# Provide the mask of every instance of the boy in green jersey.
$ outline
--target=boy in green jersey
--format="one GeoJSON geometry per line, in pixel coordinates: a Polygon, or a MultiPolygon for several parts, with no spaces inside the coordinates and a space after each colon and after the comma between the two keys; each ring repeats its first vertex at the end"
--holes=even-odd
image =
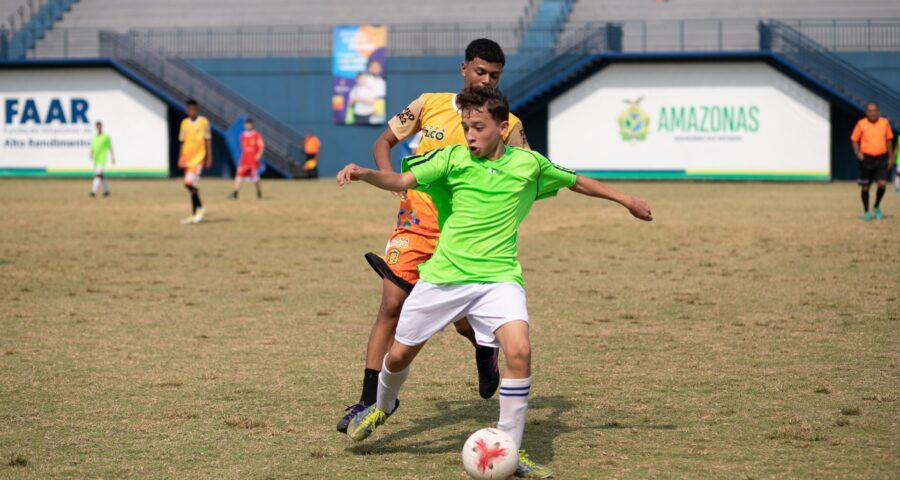
{"type": "MultiPolygon", "coordinates": [[[[429,338],[455,320],[467,317],[481,345],[501,348],[506,359],[506,368],[500,384],[500,412],[498,428],[510,434],[517,446],[521,447],[531,383],[529,327],[521,267],[517,259],[517,229],[535,200],[552,197],[563,187],[585,195],[612,200],[626,207],[636,218],[652,220],[650,209],[644,201],[619,192],[601,183],[557,166],[538,153],[504,145],[501,136],[508,128],[508,102],[496,88],[484,87],[463,91],[457,99],[468,146],[449,146],[405,159],[404,173],[371,170],[350,164],[336,175],[340,186],[359,179],[383,189],[397,191],[415,188],[428,190],[437,206],[441,236],[433,257],[420,266],[421,277],[403,307],[392,347],[385,357],[379,379],[377,402],[355,416],[348,427],[348,435],[356,441],[366,438],[395,411],[400,388],[408,376],[410,364],[429,338]]],[[[520,449],[517,477],[546,478],[553,474],[551,470],[534,462],[520,449]]]]}
{"type": "Polygon", "coordinates": [[[115,158],[111,142],[109,135],[103,132],[103,127],[101,122],[97,121],[95,125],[97,133],[91,140],[90,145],[90,157],[93,162],[94,168],[94,175],[90,197],[95,197],[102,182],[103,190],[103,196],[106,197],[110,195],[110,191],[108,182],[105,177],[104,171],[108,154],[113,165],[115,165],[115,158]]]}

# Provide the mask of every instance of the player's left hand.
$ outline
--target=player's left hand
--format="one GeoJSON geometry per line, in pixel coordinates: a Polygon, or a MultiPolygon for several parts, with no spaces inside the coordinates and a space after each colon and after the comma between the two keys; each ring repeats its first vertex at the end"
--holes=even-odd
{"type": "Polygon", "coordinates": [[[630,213],[637,218],[646,221],[652,221],[652,213],[648,204],[640,198],[635,197],[631,197],[631,199],[627,206],[630,213]]]}
{"type": "Polygon", "coordinates": [[[340,187],[341,186],[351,183],[353,181],[361,180],[367,170],[355,164],[350,163],[339,172],[336,176],[337,181],[340,187]]]}

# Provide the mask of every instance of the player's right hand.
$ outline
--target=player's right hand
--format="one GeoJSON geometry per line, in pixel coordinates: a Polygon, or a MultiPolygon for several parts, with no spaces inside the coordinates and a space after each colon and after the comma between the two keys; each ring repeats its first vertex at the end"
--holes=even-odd
{"type": "Polygon", "coordinates": [[[857,152],[857,157],[858,161],[863,161],[864,157],[863,153],[861,152],[857,152]]]}
{"type": "Polygon", "coordinates": [[[641,199],[636,197],[632,197],[627,207],[630,213],[635,217],[642,220],[647,221],[652,221],[652,213],[649,206],[646,202],[641,199]]]}
{"type": "Polygon", "coordinates": [[[365,173],[365,169],[355,164],[350,163],[339,172],[336,177],[339,187],[361,179],[365,173]]]}
{"type": "Polygon", "coordinates": [[[407,200],[407,196],[406,191],[403,191],[399,192],[391,192],[392,194],[393,195],[403,201],[407,200]]]}

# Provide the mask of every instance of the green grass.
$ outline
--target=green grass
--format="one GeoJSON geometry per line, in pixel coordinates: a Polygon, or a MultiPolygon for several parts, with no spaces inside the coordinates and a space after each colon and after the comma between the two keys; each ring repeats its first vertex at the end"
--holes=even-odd
{"type": "MultiPolygon", "coordinates": [[[[423,351],[402,394],[403,408],[369,440],[357,445],[334,431],[334,423],[358,394],[367,335],[379,302],[380,284],[361,256],[382,248],[394,222],[395,198],[362,184],[339,189],[330,182],[267,182],[264,201],[255,201],[249,187],[239,202],[225,201],[228,182],[204,180],[201,190],[209,211],[207,223],[179,226],[190,202],[178,180],[114,181],[111,199],[88,199],[88,180],[2,180],[3,225],[0,234],[0,430],[0,478],[346,478],[463,479],[459,452],[468,433],[496,422],[497,402],[478,399],[471,347],[451,331],[440,334],[423,351]]],[[[521,230],[520,243],[533,326],[534,384],[525,441],[533,459],[550,464],[561,478],[895,478],[900,468],[900,277],[898,255],[900,198],[888,191],[885,221],[861,222],[857,188],[849,184],[616,183],[650,201],[657,220],[648,225],[632,219],[621,208],[564,191],[558,199],[539,202],[521,230]]]]}

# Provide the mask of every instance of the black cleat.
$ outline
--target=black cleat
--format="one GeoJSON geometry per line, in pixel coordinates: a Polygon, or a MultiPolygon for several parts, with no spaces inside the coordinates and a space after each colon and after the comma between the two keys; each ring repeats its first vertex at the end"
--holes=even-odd
{"type": "Polygon", "coordinates": [[[476,364],[478,373],[479,385],[479,394],[482,398],[487,399],[491,398],[498,388],[500,381],[500,375],[498,365],[498,349],[489,347],[476,347],[476,364]]]}
{"type": "Polygon", "coordinates": [[[346,415],[338,422],[336,427],[337,431],[342,433],[346,433],[348,428],[349,424],[358,413],[361,412],[368,407],[361,402],[360,402],[353,405],[351,405],[345,408],[346,415]]]}
{"type": "Polygon", "coordinates": [[[258,190],[257,193],[257,199],[261,199],[262,197],[262,195],[261,190],[258,190]]]}
{"type": "Polygon", "coordinates": [[[90,192],[89,194],[90,198],[95,198],[96,196],[97,195],[93,192],[90,192]]]}
{"type": "Polygon", "coordinates": [[[103,193],[103,197],[109,197],[111,193],[112,192],[107,191],[103,193]]]}
{"type": "Polygon", "coordinates": [[[237,191],[233,191],[226,197],[229,199],[238,199],[238,193],[237,191]]]}

